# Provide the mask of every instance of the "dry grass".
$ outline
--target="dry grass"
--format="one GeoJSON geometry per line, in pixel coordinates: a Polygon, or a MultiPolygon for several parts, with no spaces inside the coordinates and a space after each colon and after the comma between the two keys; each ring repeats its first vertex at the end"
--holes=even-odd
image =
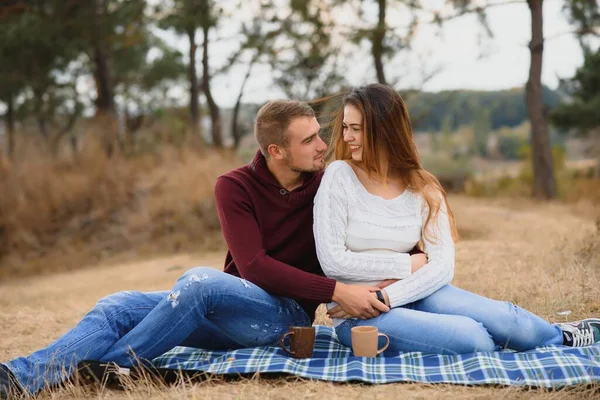
{"type": "Polygon", "coordinates": [[[0,164],[0,279],[65,270],[79,269],[83,265],[89,266],[116,255],[122,258],[174,253],[183,250],[187,251],[200,248],[218,248],[223,246],[212,195],[213,183],[218,176],[241,163],[230,155],[198,150],[180,149],[164,146],[159,151],[128,158],[119,156],[108,159],[102,150],[91,143],[75,157],[53,157],[34,152],[21,160],[28,161],[0,164]]]}
{"type": "MultiPolygon", "coordinates": [[[[562,321],[600,314],[600,228],[588,209],[558,203],[540,204],[525,200],[498,200],[451,197],[451,203],[454,207],[462,240],[458,245],[455,284],[466,289],[495,298],[513,301],[552,321],[562,321]],[[556,314],[565,310],[572,311],[568,318],[556,314]]],[[[0,284],[0,360],[6,360],[32,351],[52,341],[74,324],[101,297],[119,290],[150,290],[167,289],[185,269],[197,265],[209,265],[219,268],[224,260],[222,251],[200,255],[182,255],[146,261],[103,265],[94,268],[42,277],[25,278],[0,284]]],[[[469,387],[449,385],[397,384],[375,386],[306,381],[293,378],[272,380],[257,377],[236,382],[222,382],[218,380],[203,382],[182,381],[170,388],[148,381],[137,382],[125,391],[103,389],[95,391],[87,387],[73,386],[45,394],[40,398],[125,398],[129,399],[168,398],[340,398],[349,399],[366,397],[374,399],[396,397],[421,398],[495,398],[518,399],[599,398],[600,386],[557,391],[496,387],[469,387]]],[[[331,324],[321,311],[316,323],[331,324]]]]}

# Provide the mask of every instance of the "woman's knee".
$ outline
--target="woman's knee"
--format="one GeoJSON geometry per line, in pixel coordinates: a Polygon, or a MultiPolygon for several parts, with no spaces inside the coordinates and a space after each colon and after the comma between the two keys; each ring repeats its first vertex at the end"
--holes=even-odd
{"type": "Polygon", "coordinates": [[[468,317],[462,317],[459,322],[460,326],[456,340],[456,352],[460,354],[478,352],[490,352],[496,350],[496,345],[488,330],[480,323],[468,317]]]}

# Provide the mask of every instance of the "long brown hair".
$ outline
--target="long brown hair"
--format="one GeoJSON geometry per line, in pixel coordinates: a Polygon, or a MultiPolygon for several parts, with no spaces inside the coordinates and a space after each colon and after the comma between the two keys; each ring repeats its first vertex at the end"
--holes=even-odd
{"type": "Polygon", "coordinates": [[[446,206],[453,238],[456,242],[458,237],[453,215],[447,199],[447,194],[439,182],[437,178],[423,168],[414,142],[410,118],[404,101],[400,95],[387,85],[376,83],[356,88],[345,96],[340,107],[333,114],[330,150],[337,160],[352,160],[349,144],[343,140],[343,111],[345,106],[349,105],[353,106],[361,112],[363,119],[362,163],[371,177],[385,184],[390,170],[397,171],[409,189],[422,195],[429,207],[430,212],[424,225],[424,231],[432,219],[435,220],[441,207],[440,198],[437,191],[441,193],[446,206]]]}

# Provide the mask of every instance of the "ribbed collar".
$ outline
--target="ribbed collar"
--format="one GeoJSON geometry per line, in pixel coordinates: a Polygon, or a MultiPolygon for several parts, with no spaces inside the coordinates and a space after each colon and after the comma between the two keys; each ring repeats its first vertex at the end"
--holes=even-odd
{"type": "Polygon", "coordinates": [[[274,176],[268,169],[265,158],[259,149],[254,158],[249,165],[255,176],[264,184],[273,188],[276,193],[291,207],[300,207],[305,205],[309,202],[312,203],[320,182],[319,178],[323,172],[309,172],[303,173],[304,181],[302,185],[290,192],[283,188],[274,176]]]}

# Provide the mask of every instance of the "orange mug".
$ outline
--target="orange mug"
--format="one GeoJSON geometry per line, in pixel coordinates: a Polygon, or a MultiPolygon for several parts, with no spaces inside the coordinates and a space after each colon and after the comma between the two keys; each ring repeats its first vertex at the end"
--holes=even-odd
{"type": "Polygon", "coordinates": [[[376,356],[388,348],[390,342],[388,336],[378,332],[378,328],[373,326],[358,326],[351,329],[352,345],[353,352],[355,356],[364,357],[374,357],[376,356]],[[386,337],[387,342],[382,349],[378,349],[378,341],[379,337],[386,337]]]}

